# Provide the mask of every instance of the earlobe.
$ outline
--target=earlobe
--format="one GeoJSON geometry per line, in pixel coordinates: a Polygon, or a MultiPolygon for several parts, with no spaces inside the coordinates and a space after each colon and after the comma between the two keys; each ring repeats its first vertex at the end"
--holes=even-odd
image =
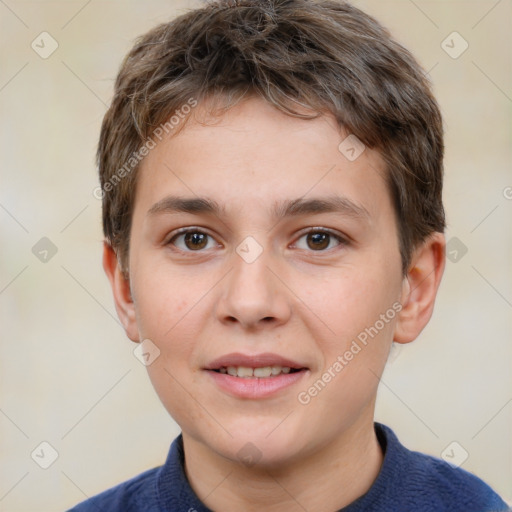
{"type": "Polygon", "coordinates": [[[116,253],[109,243],[105,241],[103,251],[103,268],[110,282],[112,288],[116,310],[119,318],[123,326],[128,337],[135,342],[140,342],[136,321],[135,308],[131,292],[129,279],[125,274],[122,269],[116,253]]]}
{"type": "Polygon", "coordinates": [[[408,343],[416,339],[431,318],[438,289],[445,268],[445,236],[441,233],[434,233],[414,251],[410,267],[403,281],[401,302],[402,306],[395,328],[394,341],[400,343],[408,343]]]}

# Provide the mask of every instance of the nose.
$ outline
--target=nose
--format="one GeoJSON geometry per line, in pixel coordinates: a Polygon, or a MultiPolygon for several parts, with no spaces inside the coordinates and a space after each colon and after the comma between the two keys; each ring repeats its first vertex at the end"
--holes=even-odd
{"type": "Polygon", "coordinates": [[[272,258],[267,257],[264,250],[257,260],[249,263],[237,254],[233,254],[233,267],[226,277],[226,281],[216,306],[216,313],[218,320],[225,324],[237,324],[245,329],[258,330],[265,327],[282,325],[288,321],[291,315],[291,303],[286,288],[277,276],[277,272],[269,267],[272,258]]]}

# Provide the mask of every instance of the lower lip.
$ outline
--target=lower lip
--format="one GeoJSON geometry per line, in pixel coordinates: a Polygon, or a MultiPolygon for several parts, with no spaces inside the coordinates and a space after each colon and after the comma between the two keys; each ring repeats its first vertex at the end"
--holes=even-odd
{"type": "Polygon", "coordinates": [[[207,372],[220,389],[238,398],[256,399],[267,398],[277,393],[282,390],[291,386],[301,380],[307,372],[307,370],[302,370],[294,373],[282,374],[276,376],[265,378],[244,378],[236,377],[209,370],[207,372]]]}

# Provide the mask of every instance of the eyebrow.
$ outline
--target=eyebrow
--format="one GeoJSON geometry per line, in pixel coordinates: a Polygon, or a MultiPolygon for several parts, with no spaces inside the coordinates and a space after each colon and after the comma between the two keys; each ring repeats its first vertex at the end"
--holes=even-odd
{"type": "MultiPolygon", "coordinates": [[[[345,197],[339,196],[330,196],[325,198],[313,198],[309,199],[301,198],[289,200],[274,204],[271,210],[272,216],[277,219],[310,214],[333,213],[338,213],[353,218],[366,220],[370,220],[370,214],[365,207],[345,197]]],[[[212,214],[220,217],[225,216],[226,211],[224,206],[219,205],[217,202],[209,198],[200,197],[192,198],[173,196],[167,196],[153,205],[148,211],[148,215],[152,215],[164,213],[212,214]]]]}

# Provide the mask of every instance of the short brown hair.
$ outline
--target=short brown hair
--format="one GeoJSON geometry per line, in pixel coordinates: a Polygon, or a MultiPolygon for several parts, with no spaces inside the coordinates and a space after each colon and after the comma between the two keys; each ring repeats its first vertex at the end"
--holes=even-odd
{"type": "Polygon", "coordinates": [[[425,73],[409,52],[390,37],[389,33],[373,18],[346,2],[333,0],[216,0],[155,28],[140,38],[125,59],[116,80],[113,101],[103,120],[97,157],[102,190],[104,234],[127,270],[131,222],[142,146],[152,137],[155,129],[165,123],[187,103],[213,98],[220,99],[225,110],[252,94],[262,98],[286,114],[301,117],[314,117],[330,112],[347,132],[353,134],[367,146],[378,150],[386,164],[387,180],[396,212],[403,271],[407,271],[413,249],[434,232],[444,232],[445,223],[442,196],[443,164],[443,139],[442,118],[425,73]],[[304,114],[304,106],[313,113],[309,116],[304,114]]]}

